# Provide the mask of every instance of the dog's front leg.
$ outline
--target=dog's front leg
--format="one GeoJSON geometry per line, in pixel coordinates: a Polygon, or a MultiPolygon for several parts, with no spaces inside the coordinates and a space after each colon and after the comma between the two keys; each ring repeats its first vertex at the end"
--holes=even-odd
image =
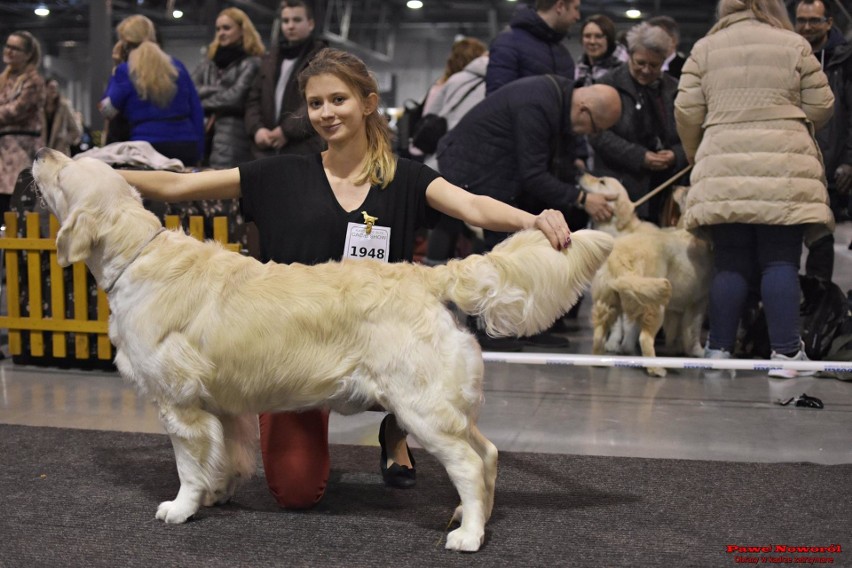
{"type": "Polygon", "coordinates": [[[161,409],[161,417],[172,442],[181,486],[176,498],[172,501],[162,502],[157,509],[156,518],[172,524],[183,523],[197,512],[207,494],[224,483],[227,459],[221,422],[213,415],[196,408],[173,408],[161,409]]]}

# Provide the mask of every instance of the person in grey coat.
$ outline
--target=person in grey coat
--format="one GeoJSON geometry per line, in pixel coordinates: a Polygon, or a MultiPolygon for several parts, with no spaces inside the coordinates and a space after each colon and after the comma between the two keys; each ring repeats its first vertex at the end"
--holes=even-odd
{"type": "MultiPolygon", "coordinates": [[[[632,28],[627,35],[629,58],[627,64],[618,67],[600,79],[598,83],[611,85],[617,89],[621,98],[623,112],[619,121],[612,129],[588,138],[595,155],[594,174],[618,178],[627,190],[633,202],[687,166],[687,159],[677,133],[674,117],[674,102],[678,86],[675,80],[662,72],[662,66],[671,49],[671,38],[662,28],[643,23],[632,28]]],[[[659,224],[661,207],[666,194],[660,194],[638,208],[637,212],[642,218],[659,224]]]]}
{"type": "Polygon", "coordinates": [[[216,20],[216,34],[208,49],[207,56],[192,74],[205,114],[205,127],[207,138],[205,164],[215,169],[229,169],[252,159],[250,139],[246,132],[244,117],[247,97],[260,65],[260,57],[265,51],[261,38],[247,15],[239,8],[227,8],[220,12],[216,20]]]}

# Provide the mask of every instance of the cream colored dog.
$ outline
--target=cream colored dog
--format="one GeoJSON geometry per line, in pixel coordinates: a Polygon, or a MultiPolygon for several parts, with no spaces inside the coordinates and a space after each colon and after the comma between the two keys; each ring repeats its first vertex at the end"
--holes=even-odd
{"type": "Polygon", "coordinates": [[[608,233],[615,237],[635,232],[657,231],[661,229],[655,224],[642,220],[636,215],[634,206],[625,188],[615,177],[597,177],[587,173],[580,177],[579,184],[582,189],[590,193],[616,196],[615,200],[609,202],[613,214],[609,221],[595,223],[595,228],[608,233]]]}
{"type": "Polygon", "coordinates": [[[435,268],[361,260],[312,266],[265,263],[227,251],[216,243],[202,243],[178,231],[164,231],[158,219],[142,207],[139,194],[108,166],[93,159],[74,160],[44,148],[37,156],[32,171],[43,199],[62,224],[57,236],[58,260],[63,265],[83,260],[108,295],[111,311],[109,335],[117,350],[115,361],[120,373],[155,400],[174,449],[181,484],[176,499],[160,503],[156,516],[168,523],[183,523],[203,505],[226,502],[255,468],[256,413],[263,411],[293,411],[326,405],[346,415],[380,405],[396,415],[398,422],[444,465],[462,500],[454,515],[462,525],[447,536],[447,549],[476,552],[484,540],[484,525],[492,512],[498,451],[475,427],[482,396],[483,360],[475,338],[457,325],[445,302],[452,302],[467,313],[481,316],[493,335],[525,335],[539,332],[570,308],[611,250],[613,238],[599,231],[577,231],[567,251],[555,251],[539,231],[523,231],[484,256],[476,255],[435,268]]]}
{"type": "MultiPolygon", "coordinates": [[[[608,221],[595,223],[595,228],[608,233],[617,238],[631,233],[660,232],[660,227],[654,224],[640,219],[635,212],[635,207],[623,185],[615,177],[597,177],[587,173],[580,177],[579,184],[586,192],[608,195],[615,195],[616,199],[609,202],[613,215],[608,221]]],[[[622,312],[609,327],[605,337],[605,343],[604,348],[606,352],[621,354],[635,354],[641,328],[633,321],[628,321],[622,312]]]]}
{"type": "MultiPolygon", "coordinates": [[[[656,357],[654,340],[660,328],[664,328],[667,351],[681,351],[688,356],[703,357],[700,334],[709,296],[709,286],[712,273],[712,255],[708,243],[682,229],[670,228],[664,229],[639,219],[624,187],[614,177],[597,178],[587,174],[580,179],[581,187],[591,192],[614,193],[618,196],[613,205],[614,214],[611,222],[595,226],[616,236],[613,252],[593,279],[592,292],[593,299],[592,322],[594,330],[593,353],[601,354],[605,352],[634,353],[637,340],[643,357],[656,357]]],[[[666,376],[665,368],[652,367],[647,369],[651,375],[666,376]]],[[[683,202],[683,189],[675,192],[676,201],[683,202]]]]}
{"type": "MultiPolygon", "coordinates": [[[[612,253],[594,279],[592,286],[593,305],[592,322],[594,328],[593,353],[602,355],[605,339],[610,328],[622,313],[629,322],[635,322],[639,329],[639,344],[643,357],[655,357],[654,340],[661,326],[664,330],[667,350],[680,350],[690,356],[703,357],[700,336],[701,328],[707,305],[712,268],[712,260],[709,244],[683,229],[670,228],[654,232],[629,234],[616,239],[612,253]]],[[[666,376],[665,368],[649,367],[649,375],[666,376]]]]}

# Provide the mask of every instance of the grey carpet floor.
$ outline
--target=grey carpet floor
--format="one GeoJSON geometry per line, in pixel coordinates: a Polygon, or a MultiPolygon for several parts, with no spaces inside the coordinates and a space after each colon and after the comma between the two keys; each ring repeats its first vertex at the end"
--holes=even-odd
{"type": "Polygon", "coordinates": [[[288,566],[403,567],[486,566],[732,566],[743,563],[736,558],[791,559],[830,558],[835,566],[852,566],[852,465],[760,464],[511,453],[501,452],[494,514],[487,528],[485,545],[477,554],[459,554],[444,550],[446,527],[458,498],[441,466],[422,450],[418,454],[418,485],[409,491],[384,488],[377,469],[377,447],[332,446],[332,476],[325,499],[311,511],[293,512],[278,510],[268,493],[261,474],[242,488],[228,506],[203,509],[185,525],[165,525],[153,517],[159,501],[173,499],[179,485],[170,444],[166,436],[156,435],[0,425],[0,565],[4,568],[69,566],[104,567],[221,567],[288,566]],[[804,553],[728,553],[727,546],[827,546],[840,544],[842,552],[804,553]]]}

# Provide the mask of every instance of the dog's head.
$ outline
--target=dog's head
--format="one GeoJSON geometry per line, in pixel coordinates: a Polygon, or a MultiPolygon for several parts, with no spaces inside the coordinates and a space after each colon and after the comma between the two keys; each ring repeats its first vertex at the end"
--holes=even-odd
{"type": "Polygon", "coordinates": [[[614,234],[623,231],[635,217],[635,208],[625,188],[615,177],[598,177],[585,173],[580,177],[579,182],[580,187],[587,192],[594,194],[615,195],[616,199],[609,202],[613,215],[610,221],[594,224],[597,229],[614,234]]]}
{"type": "Polygon", "coordinates": [[[129,199],[141,205],[141,197],[121,176],[105,163],[91,158],[72,159],[59,152],[43,147],[37,154],[32,169],[37,195],[49,211],[56,216],[60,223],[60,229],[57,235],[57,260],[62,267],[86,259],[97,244],[101,230],[112,224],[109,220],[103,218],[104,212],[119,211],[126,207],[129,199]]]}

